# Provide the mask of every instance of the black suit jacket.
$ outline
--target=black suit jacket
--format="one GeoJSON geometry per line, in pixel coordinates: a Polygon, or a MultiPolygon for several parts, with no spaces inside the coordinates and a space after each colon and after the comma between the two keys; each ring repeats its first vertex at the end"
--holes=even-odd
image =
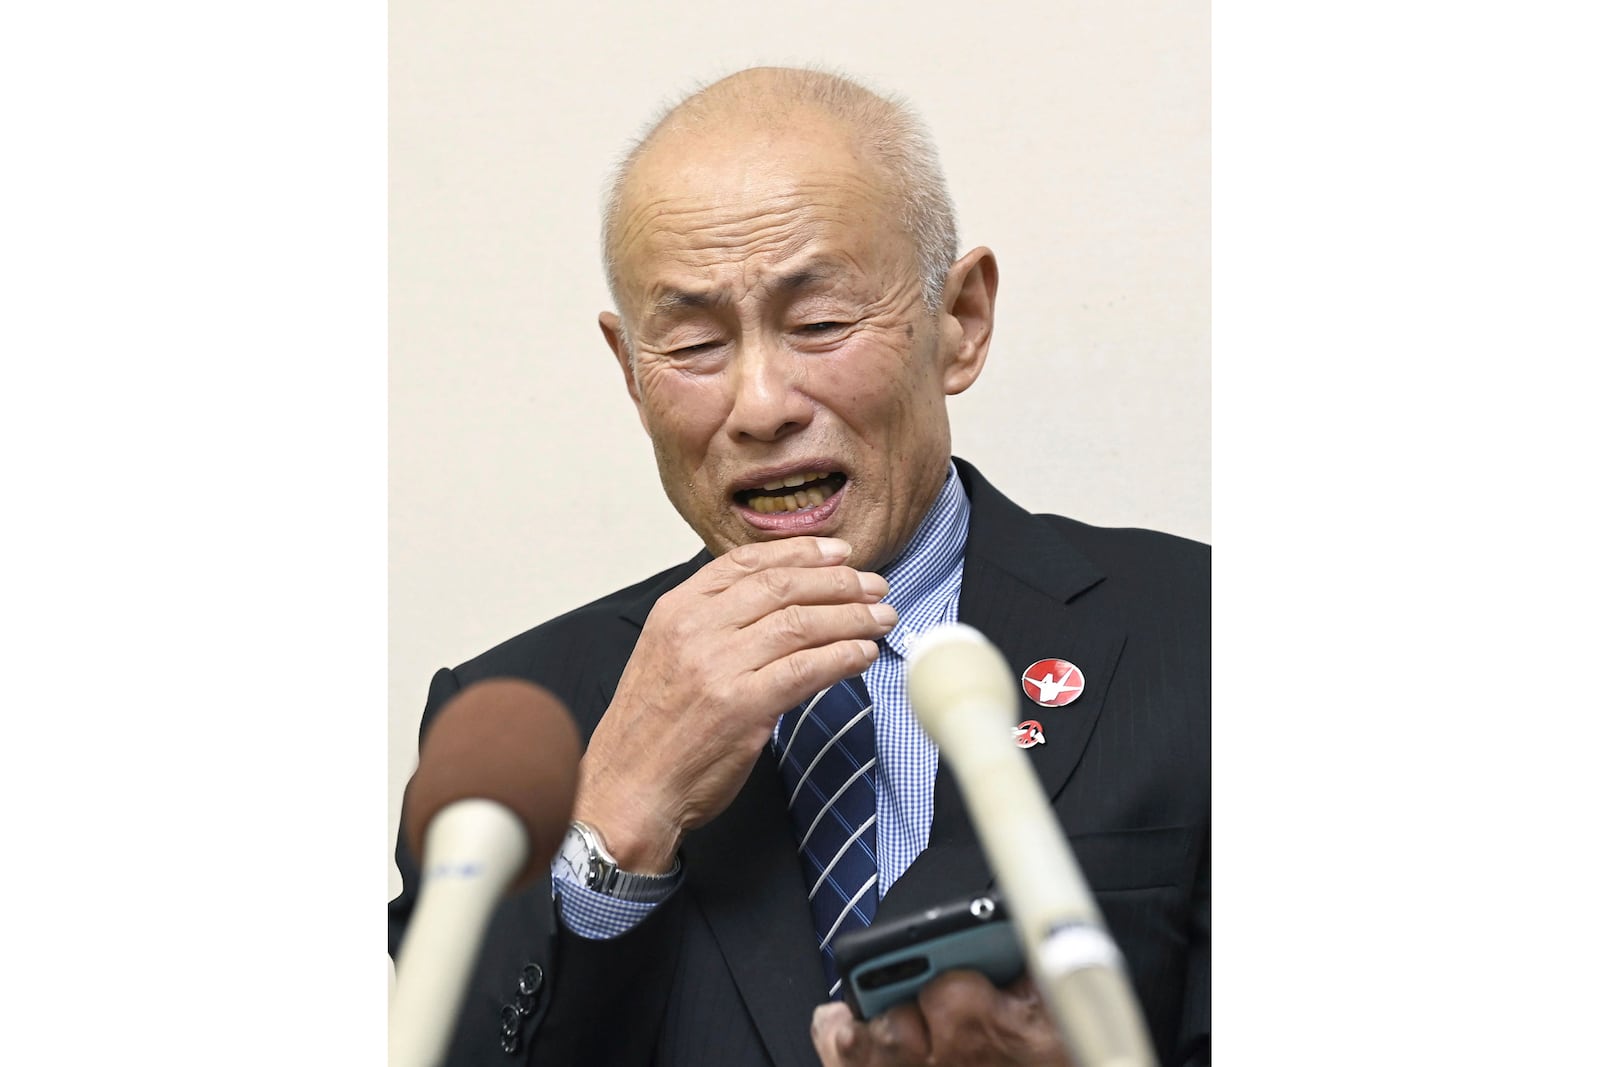
{"type": "MultiPolygon", "coordinates": [[[[1026,514],[959,459],[956,463],[973,505],[958,615],[997,643],[1017,676],[1039,658],[1067,658],[1085,673],[1084,694],[1064,709],[1022,704],[1045,728],[1047,743],[1027,751],[1125,958],[1162,1064],[1208,1064],[1210,987],[1209,824],[1209,548],[1150,531],[1100,529],[1056,516],[1026,514]]],[[[683,842],[684,885],[648,919],[615,941],[586,941],[555,922],[548,879],[502,903],[492,921],[452,1046],[450,1065],[642,1064],[816,1067],[808,1020],[826,987],[774,757],[765,750],[731,808],[683,842]]],[[[604,713],[651,606],[710,558],[704,553],[682,565],[553,620],[434,678],[421,729],[460,687],[493,676],[528,677],[566,701],[586,738],[604,713]]],[[[879,920],[904,915],[993,883],[949,768],[940,765],[929,846],[880,902],[879,920]]],[[[390,952],[397,952],[420,880],[402,835],[395,854],[405,887],[390,906],[390,952]]]]}

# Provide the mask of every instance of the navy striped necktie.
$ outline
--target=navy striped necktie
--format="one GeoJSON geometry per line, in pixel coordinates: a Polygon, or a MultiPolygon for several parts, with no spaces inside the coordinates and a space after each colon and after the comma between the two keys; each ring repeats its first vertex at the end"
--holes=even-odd
{"type": "Polygon", "coordinates": [[[841,933],[871,924],[879,898],[876,850],[876,750],[871,701],[863,681],[858,677],[840,682],[782,717],[775,742],[821,953],[830,997],[838,996],[840,985],[831,948],[841,933]]]}

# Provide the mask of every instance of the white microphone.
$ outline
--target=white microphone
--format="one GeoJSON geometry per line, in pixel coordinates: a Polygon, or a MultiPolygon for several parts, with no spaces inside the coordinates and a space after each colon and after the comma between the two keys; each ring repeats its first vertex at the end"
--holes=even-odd
{"type": "Polygon", "coordinates": [[[434,1067],[442,1063],[484,932],[494,908],[525,864],[528,837],[514,814],[495,801],[467,799],[449,804],[432,819],[425,834],[423,887],[396,964],[396,991],[390,1007],[390,1067],[434,1067]]]}
{"type": "Polygon", "coordinates": [[[917,643],[908,660],[906,686],[917,717],[951,767],[1026,952],[1029,969],[1059,1027],[1078,1067],[1155,1067],[1156,1062],[1138,1004],[1114,944],[1034,772],[1012,738],[1017,714],[1016,683],[1000,651],[973,627],[951,623],[928,632],[917,643]]]}
{"type": "Polygon", "coordinates": [[[404,819],[410,847],[422,867],[422,889],[396,963],[396,987],[390,1006],[389,1067],[435,1067],[443,1061],[493,908],[507,891],[528,884],[550,862],[571,815],[580,743],[566,707],[547,690],[517,679],[490,679],[467,687],[442,709],[423,743],[418,766],[405,795],[404,819]]]}

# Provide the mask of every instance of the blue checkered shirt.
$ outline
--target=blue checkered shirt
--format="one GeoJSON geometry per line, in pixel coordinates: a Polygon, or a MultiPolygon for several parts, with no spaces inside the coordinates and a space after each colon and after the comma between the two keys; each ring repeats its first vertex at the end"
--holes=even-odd
{"type": "MultiPolygon", "coordinates": [[[[886,599],[900,614],[896,627],[880,641],[880,656],[862,675],[874,704],[873,716],[878,757],[877,796],[877,847],[880,899],[927,845],[932,822],[934,786],[938,763],[938,749],[918,724],[905,691],[905,661],[916,638],[938,624],[956,621],[971,506],[952,463],[938,498],[901,556],[882,572],[891,589],[886,599]]],[[[636,926],[658,904],[621,900],[589,890],[568,879],[560,864],[553,865],[553,887],[562,923],[584,938],[603,939],[619,936],[636,926]]]]}

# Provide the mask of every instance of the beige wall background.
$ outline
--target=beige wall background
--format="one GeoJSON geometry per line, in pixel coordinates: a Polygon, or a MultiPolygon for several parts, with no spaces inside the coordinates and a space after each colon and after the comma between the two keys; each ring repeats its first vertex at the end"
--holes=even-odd
{"type": "Polygon", "coordinates": [[[997,328],[983,377],[951,406],[955,448],[1022,505],[1105,525],[1143,525],[1209,541],[1209,7],[1184,0],[992,4],[818,2],[786,6],[694,0],[665,5],[599,0],[573,5],[390,0],[390,843],[416,753],[416,729],[431,675],[537,623],[683,559],[700,547],[663,498],[646,441],[594,319],[608,305],[597,246],[600,189],[608,167],[663,102],[744,66],[822,64],[906,97],[922,112],[940,146],[958,212],[963,249],[987,243],[1001,265],[997,328]]]}

